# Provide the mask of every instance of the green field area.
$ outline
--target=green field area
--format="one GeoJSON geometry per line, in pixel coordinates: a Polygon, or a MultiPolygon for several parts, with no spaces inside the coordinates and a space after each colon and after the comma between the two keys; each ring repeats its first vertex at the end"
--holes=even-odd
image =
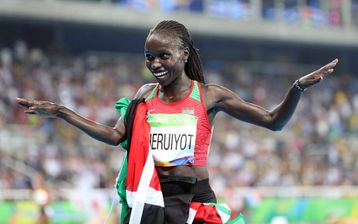
{"type": "MultiPolygon", "coordinates": [[[[327,223],[328,220],[348,220],[358,224],[358,198],[339,198],[335,199],[315,198],[267,198],[263,200],[254,207],[249,209],[245,215],[249,223],[270,223],[276,216],[285,217],[289,223],[327,223]]],[[[78,205],[69,201],[53,201],[49,207],[51,218],[51,223],[66,224],[86,223],[90,221],[89,219],[96,219],[100,215],[104,220],[109,212],[110,203],[108,203],[108,207],[100,212],[99,210],[93,211],[89,211],[78,205]]],[[[28,201],[7,202],[3,201],[0,204],[0,223],[7,223],[11,222],[18,223],[36,223],[39,212],[39,208],[34,202],[28,201]]],[[[114,211],[111,216],[111,223],[118,223],[114,211]]],[[[118,204],[115,210],[118,211],[118,204]]]]}
{"type": "Polygon", "coordinates": [[[283,198],[279,199],[275,198],[268,198],[264,200],[256,207],[251,209],[249,220],[253,223],[266,223],[278,216],[285,216],[289,222],[320,223],[325,223],[329,220],[333,219],[344,220],[358,220],[358,198],[354,197],[355,198],[339,198],[335,199],[315,198],[283,198]]]}

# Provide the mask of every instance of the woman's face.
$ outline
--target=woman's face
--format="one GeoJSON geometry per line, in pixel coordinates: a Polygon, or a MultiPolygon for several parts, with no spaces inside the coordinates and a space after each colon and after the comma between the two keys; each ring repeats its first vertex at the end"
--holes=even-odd
{"type": "Polygon", "coordinates": [[[188,50],[181,47],[180,43],[180,39],[172,34],[152,33],[147,39],[145,45],[145,53],[146,65],[153,75],[162,86],[166,86],[170,84],[180,76],[185,75],[184,66],[189,54],[188,50]]]}

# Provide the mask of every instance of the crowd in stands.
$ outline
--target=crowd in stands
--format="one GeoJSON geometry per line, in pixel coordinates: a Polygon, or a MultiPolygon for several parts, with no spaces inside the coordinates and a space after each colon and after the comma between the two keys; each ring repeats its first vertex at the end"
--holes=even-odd
{"type": "MultiPolygon", "coordinates": [[[[122,162],[123,152],[119,147],[109,146],[94,140],[60,120],[48,119],[25,115],[22,108],[16,105],[15,98],[19,97],[48,100],[65,105],[87,118],[109,125],[114,125],[119,116],[113,105],[120,97],[132,97],[142,84],[154,81],[144,66],[144,59],[140,56],[116,56],[93,53],[77,56],[69,56],[51,55],[39,49],[30,49],[23,41],[17,41],[13,48],[4,48],[0,50],[1,63],[0,68],[0,189],[33,189],[36,181],[33,173],[43,175],[53,189],[74,188],[112,188],[122,162]]],[[[336,72],[315,87],[304,92],[298,108],[289,124],[281,132],[274,132],[235,120],[222,113],[217,118],[208,162],[211,183],[218,196],[229,196],[236,187],[315,185],[358,185],[358,84],[358,74],[341,74],[336,72]]],[[[220,66],[205,66],[206,81],[218,83],[230,88],[246,100],[270,109],[281,101],[293,82],[301,74],[282,74],[275,67],[281,66],[272,62],[271,66],[263,66],[260,71],[254,70],[246,63],[224,63],[220,66]]]]}
{"type": "Polygon", "coordinates": [[[187,12],[206,15],[212,17],[237,20],[240,21],[256,21],[258,16],[264,21],[278,22],[311,28],[333,27],[331,28],[343,27],[352,25],[357,27],[358,23],[357,13],[358,7],[358,0],[311,0],[307,1],[295,0],[206,0],[75,0],[86,2],[111,4],[136,10],[145,12],[158,10],[164,12],[187,12]]]}
{"type": "MultiPolygon", "coordinates": [[[[306,1],[292,0],[264,0],[266,1],[255,1],[260,3],[259,14],[264,21],[281,21],[288,24],[293,24],[301,26],[314,28],[321,27],[340,27],[344,26],[344,1],[340,0],[331,0],[327,1],[315,0],[306,1]]],[[[174,1],[160,0],[156,1],[150,0],[111,0],[122,6],[132,8],[142,11],[150,11],[154,9],[158,9],[165,12],[181,11],[185,11],[205,14],[209,16],[246,21],[253,21],[257,16],[255,10],[257,10],[253,0],[236,0],[232,1],[220,0],[209,1],[205,0],[196,0],[174,1]]],[[[356,0],[350,0],[351,19],[355,26],[357,21],[356,14],[358,3],[356,0]]],[[[97,0],[105,2],[110,0],[97,0]]]]}

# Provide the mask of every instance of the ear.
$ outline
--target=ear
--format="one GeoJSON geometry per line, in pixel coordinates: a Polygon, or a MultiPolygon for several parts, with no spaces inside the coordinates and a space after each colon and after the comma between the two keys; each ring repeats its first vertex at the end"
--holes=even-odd
{"type": "Polygon", "coordinates": [[[190,51],[188,47],[186,47],[183,52],[184,52],[183,57],[185,63],[186,63],[190,55],[190,51]]]}

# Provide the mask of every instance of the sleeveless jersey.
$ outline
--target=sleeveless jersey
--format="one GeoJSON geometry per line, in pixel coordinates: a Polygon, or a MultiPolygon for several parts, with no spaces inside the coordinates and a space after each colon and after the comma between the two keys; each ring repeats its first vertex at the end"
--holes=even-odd
{"type": "Polygon", "coordinates": [[[197,81],[192,81],[191,88],[187,96],[178,102],[170,103],[165,103],[158,98],[158,93],[159,89],[157,85],[146,99],[146,103],[148,110],[148,122],[151,128],[150,133],[150,147],[154,160],[156,166],[176,166],[185,165],[189,166],[193,165],[204,166],[206,165],[212,133],[212,129],[207,115],[206,108],[203,102],[201,86],[197,81]]]}

